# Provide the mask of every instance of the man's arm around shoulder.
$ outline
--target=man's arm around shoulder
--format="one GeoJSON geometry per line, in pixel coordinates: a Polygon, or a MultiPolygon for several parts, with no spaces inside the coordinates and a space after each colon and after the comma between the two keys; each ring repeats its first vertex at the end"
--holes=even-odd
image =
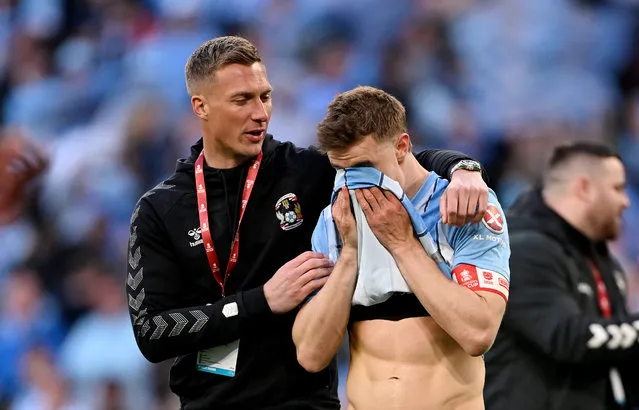
{"type": "Polygon", "coordinates": [[[489,193],[487,184],[488,176],[480,163],[461,153],[456,151],[428,149],[415,155],[421,166],[427,170],[434,172],[443,178],[451,181],[440,200],[440,214],[444,223],[456,226],[461,226],[469,222],[478,223],[486,212],[489,193]]]}

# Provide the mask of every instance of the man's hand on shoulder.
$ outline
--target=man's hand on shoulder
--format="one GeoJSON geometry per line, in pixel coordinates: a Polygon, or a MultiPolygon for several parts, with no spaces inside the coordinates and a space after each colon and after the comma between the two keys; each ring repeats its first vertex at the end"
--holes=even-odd
{"type": "Polygon", "coordinates": [[[266,300],[272,312],[277,314],[289,312],[298,306],[310,294],[324,285],[332,269],[333,265],[331,261],[323,254],[308,251],[298,256],[281,267],[263,287],[266,300]]]}
{"type": "Polygon", "coordinates": [[[476,223],[481,220],[487,208],[488,198],[488,187],[482,177],[481,172],[462,169],[457,169],[452,173],[451,180],[440,200],[440,214],[444,223],[457,226],[461,226],[469,222],[476,223]]]}

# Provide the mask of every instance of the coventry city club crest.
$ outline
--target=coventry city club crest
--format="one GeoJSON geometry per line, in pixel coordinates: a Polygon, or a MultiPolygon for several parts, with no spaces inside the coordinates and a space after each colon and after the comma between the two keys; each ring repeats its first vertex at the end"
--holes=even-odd
{"type": "Polygon", "coordinates": [[[276,203],[275,208],[276,216],[280,223],[280,227],[284,230],[290,230],[300,226],[303,222],[303,218],[300,205],[297,196],[293,193],[288,193],[280,198],[276,203]]]}

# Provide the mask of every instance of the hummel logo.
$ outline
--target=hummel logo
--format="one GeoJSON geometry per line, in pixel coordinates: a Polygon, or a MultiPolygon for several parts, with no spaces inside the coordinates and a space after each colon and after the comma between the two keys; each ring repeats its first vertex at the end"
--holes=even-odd
{"type": "Polygon", "coordinates": [[[197,227],[199,228],[192,229],[187,232],[188,235],[192,237],[196,241],[194,242],[189,242],[190,247],[194,247],[203,243],[203,241],[201,237],[201,228],[197,227]]]}

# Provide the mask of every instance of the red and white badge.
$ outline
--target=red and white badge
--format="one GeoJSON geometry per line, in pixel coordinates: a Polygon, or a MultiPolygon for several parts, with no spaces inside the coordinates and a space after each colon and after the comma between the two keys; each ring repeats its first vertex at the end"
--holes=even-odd
{"type": "Polygon", "coordinates": [[[497,272],[483,269],[467,264],[461,264],[453,269],[453,277],[454,281],[474,291],[486,291],[495,293],[503,297],[506,302],[509,296],[509,283],[505,276],[497,272]]]}
{"type": "Polygon", "coordinates": [[[484,214],[482,221],[484,225],[492,232],[496,234],[501,234],[504,230],[504,218],[500,209],[496,205],[489,204],[484,214]]]}

